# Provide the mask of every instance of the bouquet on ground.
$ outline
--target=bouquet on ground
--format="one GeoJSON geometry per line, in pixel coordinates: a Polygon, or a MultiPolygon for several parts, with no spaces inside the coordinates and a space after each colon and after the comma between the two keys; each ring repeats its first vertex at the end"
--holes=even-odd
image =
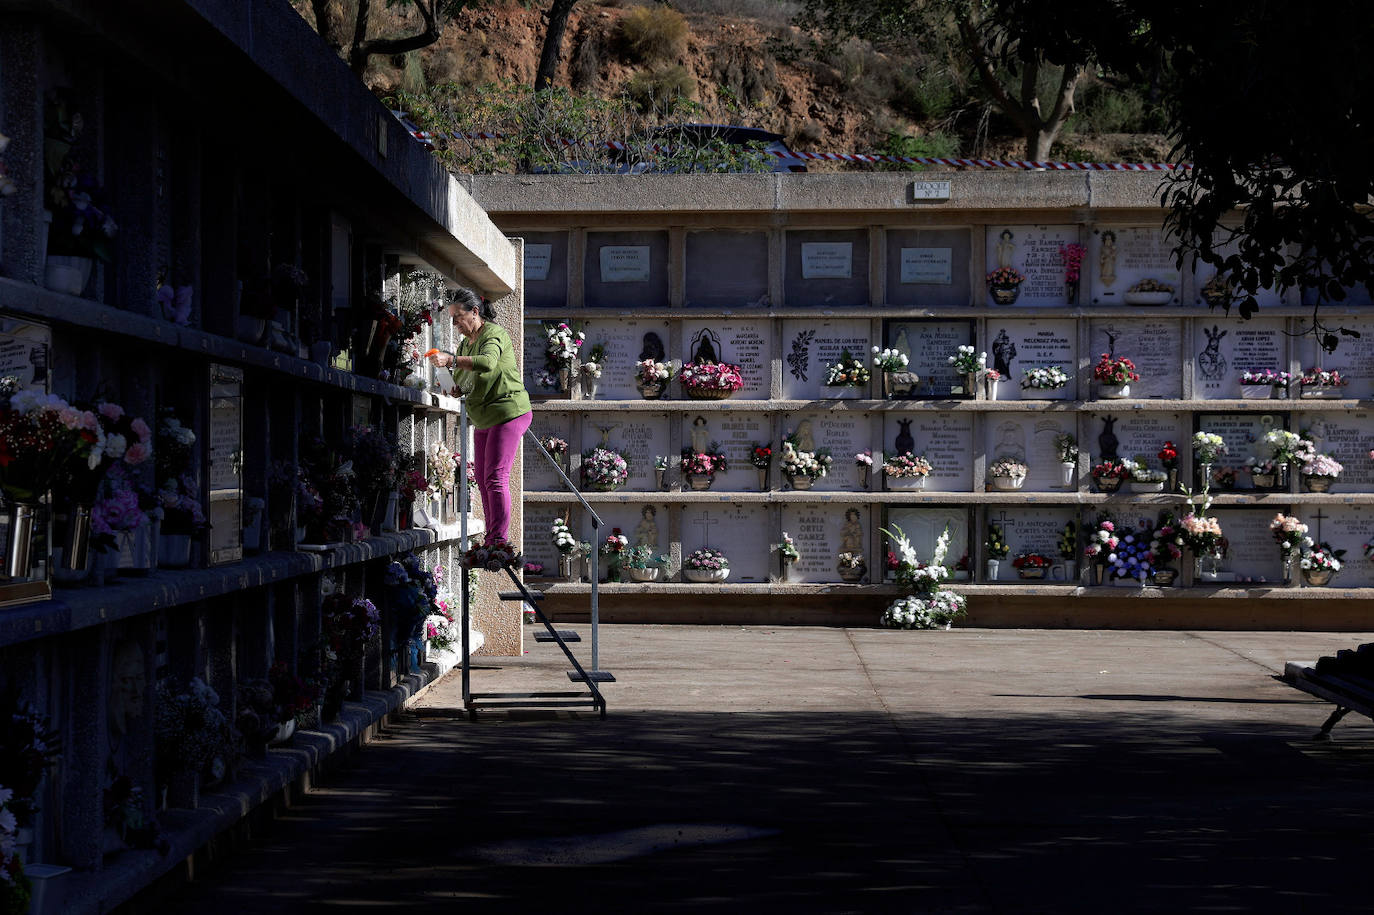
{"type": "Polygon", "coordinates": [[[1050,390],[1060,389],[1066,386],[1071,378],[1060,366],[1046,366],[1028,369],[1024,372],[1020,385],[1023,390],[1033,389],[1050,390]]]}
{"type": "Polygon", "coordinates": [[[1278,545],[1284,562],[1288,562],[1301,555],[1304,550],[1310,549],[1313,545],[1313,540],[1308,535],[1309,528],[1296,517],[1277,513],[1270,524],[1271,534],[1278,545]]]}
{"type": "Polygon", "coordinates": [[[827,366],[824,384],[828,386],[845,386],[856,387],[868,384],[871,378],[871,373],[861,360],[854,357],[848,349],[843,349],[837,362],[827,366]]]}
{"type": "Polygon", "coordinates": [[[873,358],[873,367],[882,372],[899,372],[905,370],[909,363],[908,356],[895,349],[884,349],[874,346],[872,350],[873,358]]]}
{"type": "Polygon", "coordinates": [[[742,388],[744,383],[740,366],[726,363],[691,363],[683,366],[679,373],[679,381],[686,392],[733,392],[742,388]]]}
{"type": "Polygon", "coordinates": [[[898,454],[885,454],[882,466],[883,473],[890,478],[907,479],[914,479],[927,477],[932,471],[932,465],[924,456],[914,455],[910,452],[903,452],[898,454]]]}
{"type": "Polygon", "coordinates": [[[898,558],[897,579],[899,586],[910,588],[912,592],[909,596],[899,598],[886,608],[881,618],[881,624],[889,628],[908,629],[932,629],[945,627],[966,612],[966,598],[942,586],[950,572],[944,564],[948,552],[950,533],[947,525],[937,540],[929,565],[921,563],[909,539],[896,524],[890,529],[882,529],[895,545],[898,558]]]}
{"type": "Polygon", "coordinates": [[[610,490],[625,483],[629,476],[629,460],[622,452],[599,446],[582,452],[581,477],[584,486],[606,490],[610,490]]]}
{"type": "Polygon", "coordinates": [[[1115,386],[1124,386],[1141,379],[1132,360],[1124,357],[1115,358],[1104,352],[1093,370],[1093,378],[1102,385],[1115,386]]]}
{"type": "Polygon", "coordinates": [[[1229,453],[1228,446],[1219,434],[1199,430],[1192,438],[1192,444],[1195,460],[1201,464],[1209,464],[1214,463],[1216,459],[1229,453]]]}
{"type": "Polygon", "coordinates": [[[793,477],[808,477],[814,479],[826,476],[833,461],[828,448],[817,448],[814,452],[797,450],[794,436],[784,439],[780,464],[784,473],[793,477]]]}
{"type": "Polygon", "coordinates": [[[496,540],[490,543],[472,546],[462,555],[461,564],[464,568],[491,571],[497,571],[509,567],[520,567],[523,563],[523,557],[518,547],[506,540],[496,540]]]}
{"type": "Polygon", "coordinates": [[[728,468],[728,462],[718,442],[711,442],[707,452],[694,452],[691,447],[684,447],[681,452],[680,469],[684,475],[698,475],[710,477],[717,472],[726,472],[728,468]]]}

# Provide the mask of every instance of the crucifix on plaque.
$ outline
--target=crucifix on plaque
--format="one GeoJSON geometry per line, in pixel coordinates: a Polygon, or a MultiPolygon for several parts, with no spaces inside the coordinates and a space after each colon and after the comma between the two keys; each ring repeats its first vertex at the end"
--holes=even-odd
{"type": "Polygon", "coordinates": [[[706,548],[710,546],[709,537],[709,528],[720,523],[719,519],[711,517],[709,510],[702,512],[701,516],[691,523],[701,526],[701,537],[700,548],[706,548]]]}
{"type": "Polygon", "coordinates": [[[1324,515],[1320,507],[1319,507],[1313,517],[1316,521],[1316,535],[1313,539],[1318,546],[1322,543],[1322,521],[1329,517],[1324,515]]]}
{"type": "Polygon", "coordinates": [[[620,423],[615,423],[608,426],[597,425],[596,427],[601,434],[601,440],[598,447],[610,449],[609,436],[612,431],[620,426],[620,423]]]}
{"type": "Polygon", "coordinates": [[[1017,522],[1013,519],[1009,519],[1005,511],[1001,511],[995,519],[990,519],[989,523],[993,523],[1004,530],[1011,527],[1015,527],[1017,522]]]}

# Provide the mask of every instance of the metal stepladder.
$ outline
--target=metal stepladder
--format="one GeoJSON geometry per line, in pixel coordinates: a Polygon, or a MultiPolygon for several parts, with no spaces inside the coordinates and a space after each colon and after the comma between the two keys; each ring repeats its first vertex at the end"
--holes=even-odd
{"type": "MultiPolygon", "coordinates": [[[[470,608],[468,595],[469,569],[462,568],[462,689],[465,709],[472,720],[480,709],[591,707],[604,719],[608,707],[597,683],[616,681],[609,671],[599,669],[599,552],[594,546],[591,552],[591,670],[584,669],[569,647],[569,643],[582,641],[576,631],[556,629],[540,607],[544,593],[528,589],[512,566],[496,564],[487,567],[491,571],[504,570],[515,587],[515,591],[503,591],[499,594],[501,601],[518,601],[531,610],[544,630],[535,634],[536,642],[555,642],[574,668],[566,674],[572,682],[585,684],[586,690],[474,693],[471,688],[471,661],[469,651],[470,608]]],[[[594,544],[603,522],[531,430],[526,430],[526,437],[555,470],[563,482],[576,497],[591,519],[594,544]]],[[[467,486],[460,488],[460,537],[465,549],[467,545],[467,486]]],[[[460,411],[460,428],[463,443],[468,442],[468,421],[464,403],[460,411]]]]}

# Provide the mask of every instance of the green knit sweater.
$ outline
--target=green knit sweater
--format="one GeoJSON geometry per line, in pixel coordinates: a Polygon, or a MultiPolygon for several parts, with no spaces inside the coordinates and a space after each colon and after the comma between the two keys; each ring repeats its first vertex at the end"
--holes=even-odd
{"type": "Polygon", "coordinates": [[[522,383],[512,342],[506,331],[494,322],[486,321],[474,339],[461,341],[456,354],[473,358],[473,370],[455,370],[455,379],[460,389],[467,394],[467,410],[473,425],[479,429],[488,429],[522,415],[531,409],[530,401],[522,383]]]}

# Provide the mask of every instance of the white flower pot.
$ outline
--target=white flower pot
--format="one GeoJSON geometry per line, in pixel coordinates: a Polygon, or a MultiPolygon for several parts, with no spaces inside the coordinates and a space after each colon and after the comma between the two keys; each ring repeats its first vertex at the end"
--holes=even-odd
{"type": "Polygon", "coordinates": [[[1123,301],[1128,305],[1142,306],[1147,305],[1161,305],[1170,304],[1174,293],[1165,291],[1139,292],[1127,292],[1123,294],[1123,301]]]}
{"type": "Polygon", "coordinates": [[[1241,384],[1241,399],[1260,399],[1264,400],[1271,399],[1274,389],[1272,385],[1264,384],[1241,384]]]}
{"type": "Polygon", "coordinates": [[[78,297],[84,290],[89,280],[95,262],[90,258],[65,255],[47,255],[45,262],[45,285],[49,290],[78,297]]]}
{"type": "Polygon", "coordinates": [[[996,490],[1003,491],[1009,491],[1020,490],[1023,486],[1026,479],[1026,475],[1020,475],[1011,477],[995,477],[991,478],[991,482],[996,490]]]}
{"type": "Polygon", "coordinates": [[[632,581],[637,582],[651,582],[656,581],[659,577],[662,570],[658,567],[650,568],[628,568],[627,571],[632,581]]]}
{"type": "Polygon", "coordinates": [[[1073,462],[1061,462],[1061,481],[1063,486],[1068,487],[1072,485],[1077,464],[1073,462]]]}
{"type": "Polygon", "coordinates": [[[681,572],[687,581],[695,583],[715,583],[724,582],[729,576],[729,569],[709,570],[685,569],[681,572]]]}
{"type": "Polygon", "coordinates": [[[1100,399],[1122,399],[1130,396],[1130,384],[1118,385],[1099,384],[1098,393],[1100,399]]]}
{"type": "Polygon", "coordinates": [[[1159,493],[1163,491],[1164,485],[1164,481],[1152,482],[1141,482],[1132,480],[1129,484],[1131,493],[1159,493]]]}
{"type": "Polygon", "coordinates": [[[990,581],[994,581],[998,579],[1001,559],[988,559],[986,562],[986,578],[990,581]]]}
{"type": "Polygon", "coordinates": [[[885,476],[888,491],[902,491],[923,490],[926,485],[927,476],[905,477],[897,477],[885,476]]]}

